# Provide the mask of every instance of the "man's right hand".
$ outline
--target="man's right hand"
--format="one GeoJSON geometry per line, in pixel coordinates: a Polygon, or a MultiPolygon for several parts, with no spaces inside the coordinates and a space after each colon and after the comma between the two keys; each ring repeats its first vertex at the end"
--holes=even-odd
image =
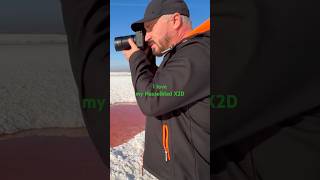
{"type": "Polygon", "coordinates": [[[135,52],[140,50],[137,46],[132,39],[133,38],[129,38],[128,41],[129,45],[130,43],[131,49],[127,50],[123,50],[123,53],[126,59],[129,61],[132,54],[135,53],[135,52]]]}
{"type": "Polygon", "coordinates": [[[147,56],[147,60],[152,64],[156,64],[156,57],[153,55],[152,50],[150,46],[147,46],[144,50],[145,55],[147,56]]]}

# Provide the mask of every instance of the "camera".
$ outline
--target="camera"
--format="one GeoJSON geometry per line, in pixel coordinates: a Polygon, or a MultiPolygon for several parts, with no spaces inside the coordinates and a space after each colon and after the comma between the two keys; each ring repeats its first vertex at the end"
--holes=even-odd
{"type": "Polygon", "coordinates": [[[146,44],[144,40],[145,35],[145,31],[141,30],[142,31],[136,31],[135,35],[124,36],[116,37],[115,36],[114,42],[115,50],[118,51],[127,50],[131,49],[130,45],[128,41],[129,37],[130,39],[131,37],[137,46],[139,48],[143,50],[146,44]]]}

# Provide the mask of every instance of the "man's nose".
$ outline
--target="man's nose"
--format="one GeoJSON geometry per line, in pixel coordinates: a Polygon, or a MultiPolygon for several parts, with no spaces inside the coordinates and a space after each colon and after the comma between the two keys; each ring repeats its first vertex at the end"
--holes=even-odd
{"type": "Polygon", "coordinates": [[[148,42],[150,40],[151,36],[149,32],[146,32],[145,38],[145,42],[148,42]]]}

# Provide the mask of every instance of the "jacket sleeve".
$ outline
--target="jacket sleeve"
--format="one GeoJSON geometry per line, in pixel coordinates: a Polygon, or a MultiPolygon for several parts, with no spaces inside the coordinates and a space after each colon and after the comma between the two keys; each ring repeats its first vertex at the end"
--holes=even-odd
{"type": "Polygon", "coordinates": [[[209,57],[209,47],[203,47],[198,44],[189,44],[179,50],[168,60],[164,66],[160,66],[156,72],[152,72],[152,68],[143,51],[139,51],[133,54],[130,59],[130,66],[134,88],[136,93],[140,92],[144,95],[138,96],[136,96],[137,101],[143,113],[149,116],[158,116],[163,115],[205,97],[209,96],[210,90],[210,70],[209,66],[210,62],[209,57]],[[167,86],[162,91],[172,92],[172,96],[149,96],[143,94],[146,92],[154,92],[157,90],[152,86],[157,85],[167,86]],[[174,91],[184,91],[184,96],[174,96],[174,91]]]}
{"type": "MultiPolygon", "coordinates": [[[[66,32],[68,39],[70,62],[75,80],[78,88],[80,103],[81,105],[84,98],[104,99],[107,105],[109,105],[108,83],[109,65],[108,61],[109,57],[109,45],[106,40],[109,36],[109,30],[106,25],[109,24],[109,16],[108,18],[109,9],[107,1],[103,0],[61,0],[61,6],[63,14],[63,18],[66,32]]],[[[107,130],[109,129],[107,121],[107,108],[102,111],[98,111],[97,109],[81,109],[84,121],[89,134],[93,142],[101,156],[104,163],[109,167],[109,139],[107,136],[107,130]]]]}

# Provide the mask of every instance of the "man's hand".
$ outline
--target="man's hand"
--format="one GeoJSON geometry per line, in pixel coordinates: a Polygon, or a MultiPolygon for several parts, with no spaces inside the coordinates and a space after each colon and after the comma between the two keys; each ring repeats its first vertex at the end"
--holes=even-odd
{"type": "Polygon", "coordinates": [[[131,37],[129,40],[128,38],[128,41],[131,47],[131,49],[127,50],[123,50],[123,53],[126,59],[129,61],[131,56],[134,52],[138,51],[139,49],[136,45],[132,39],[131,37]]]}

